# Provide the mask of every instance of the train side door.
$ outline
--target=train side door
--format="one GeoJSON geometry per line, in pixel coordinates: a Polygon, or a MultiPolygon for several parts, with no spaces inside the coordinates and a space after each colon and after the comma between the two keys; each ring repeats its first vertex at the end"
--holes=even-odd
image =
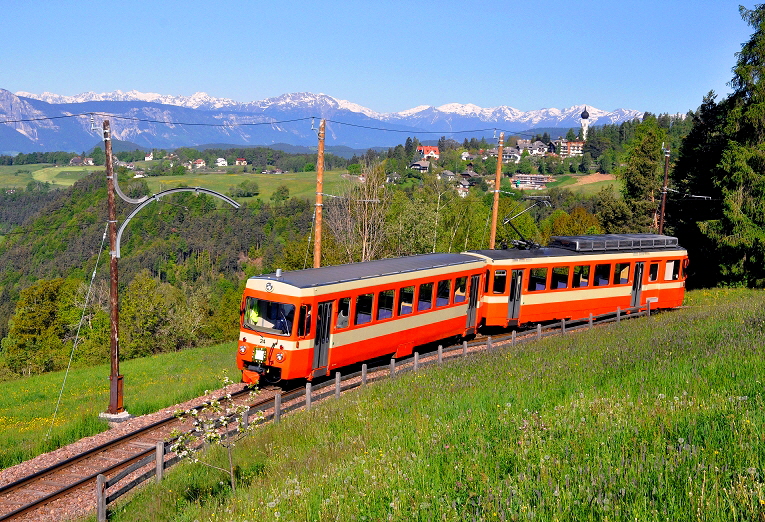
{"type": "Polygon", "coordinates": [[[467,322],[466,326],[468,330],[468,334],[472,334],[475,333],[476,319],[476,314],[478,302],[478,297],[480,281],[480,275],[472,275],[470,279],[470,284],[467,313],[467,322]]]}
{"type": "Polygon", "coordinates": [[[313,364],[313,369],[326,367],[328,362],[328,355],[330,344],[330,329],[332,317],[332,301],[318,303],[317,309],[318,313],[317,317],[316,334],[314,347],[313,364]]]}
{"type": "Polygon", "coordinates": [[[641,302],[642,283],[644,266],[644,262],[636,262],[635,267],[631,301],[631,307],[635,307],[640,306],[641,302]]]}
{"type": "Polygon", "coordinates": [[[517,320],[519,316],[521,301],[522,290],[523,270],[512,270],[510,284],[508,304],[508,319],[513,319],[517,320]]]}

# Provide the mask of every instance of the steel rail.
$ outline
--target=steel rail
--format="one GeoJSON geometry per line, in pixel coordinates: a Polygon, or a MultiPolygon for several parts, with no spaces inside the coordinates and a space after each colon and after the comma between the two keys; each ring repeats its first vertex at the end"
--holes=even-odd
{"type": "MultiPolygon", "coordinates": [[[[119,446],[131,440],[151,432],[157,428],[177,420],[176,416],[167,416],[145,426],[57,463],[10,483],[0,487],[0,495],[8,494],[21,489],[50,475],[60,472],[82,461],[119,446]]],[[[149,454],[156,450],[152,448],[140,452],[117,463],[107,466],[99,471],[36,500],[22,506],[11,512],[4,514],[0,514],[0,521],[15,517],[48,503],[68,493],[89,482],[93,482],[99,474],[107,474],[149,454]]],[[[232,394],[232,398],[246,395],[250,391],[246,388],[232,394]]],[[[251,408],[267,403],[273,399],[264,399],[253,404],[251,408]]],[[[201,409],[205,404],[194,407],[193,409],[201,409]]]]}

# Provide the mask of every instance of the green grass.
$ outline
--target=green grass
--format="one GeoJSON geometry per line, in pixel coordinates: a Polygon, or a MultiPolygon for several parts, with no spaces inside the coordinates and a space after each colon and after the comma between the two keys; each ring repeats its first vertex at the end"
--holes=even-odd
{"type": "Polygon", "coordinates": [[[0,188],[18,188],[23,189],[31,181],[49,182],[53,188],[64,188],[73,185],[76,181],[85,177],[92,172],[97,171],[103,171],[105,167],[71,167],[67,166],[61,167],[54,167],[49,164],[34,164],[26,165],[0,166],[0,188]]]}
{"type": "Polygon", "coordinates": [[[77,181],[89,175],[90,173],[98,171],[103,172],[106,168],[102,166],[76,167],[65,166],[63,167],[46,167],[34,172],[34,179],[38,181],[51,183],[55,187],[67,187],[72,185],[77,181]]]}
{"type": "MultiPolygon", "coordinates": [[[[161,485],[150,484],[115,507],[112,520],[552,520],[761,520],[765,512],[765,410],[763,402],[765,291],[713,290],[688,293],[686,309],[497,351],[410,373],[317,405],[313,410],[286,416],[281,424],[261,427],[235,449],[240,487],[232,494],[220,471],[187,462],[171,470],[161,485]]],[[[215,450],[205,457],[222,466],[226,457],[215,450]]]]}
{"type": "Polygon", "coordinates": [[[611,180],[609,181],[602,181],[581,185],[566,187],[574,192],[589,196],[595,195],[598,192],[605,187],[609,187],[617,198],[621,198],[621,182],[617,180],[611,180]]]}
{"type": "Polygon", "coordinates": [[[6,166],[0,166],[0,188],[25,188],[28,183],[34,179],[34,173],[46,167],[46,165],[16,165],[6,166]]]}
{"type": "MultiPolygon", "coordinates": [[[[110,365],[100,365],[95,367],[75,369],[70,372],[51,436],[47,438],[64,376],[64,372],[57,372],[0,383],[0,469],[7,467],[82,438],[108,429],[108,425],[97,416],[108,408],[110,365]]],[[[124,405],[128,412],[135,415],[147,414],[200,395],[207,389],[218,389],[221,383],[219,377],[225,369],[231,378],[236,380],[238,373],[235,367],[235,345],[230,342],[218,345],[132,360],[120,363],[120,372],[124,377],[124,405]]]]}
{"type": "Polygon", "coordinates": [[[556,178],[556,181],[545,184],[547,188],[558,188],[569,187],[577,182],[577,179],[573,176],[566,175],[556,178]]]}
{"type": "MultiPolygon", "coordinates": [[[[199,186],[228,195],[230,187],[235,186],[247,180],[255,180],[258,184],[261,192],[257,198],[267,201],[280,185],[284,184],[289,188],[290,196],[314,200],[316,191],[316,172],[309,172],[291,173],[278,175],[272,174],[248,173],[237,172],[232,174],[220,173],[212,173],[208,174],[192,172],[182,176],[165,176],[145,178],[152,193],[177,187],[181,185],[192,187],[199,186]]],[[[324,172],[323,191],[329,194],[339,194],[344,184],[349,183],[341,177],[345,170],[324,172]]],[[[253,198],[237,198],[245,201],[253,198]]]]}

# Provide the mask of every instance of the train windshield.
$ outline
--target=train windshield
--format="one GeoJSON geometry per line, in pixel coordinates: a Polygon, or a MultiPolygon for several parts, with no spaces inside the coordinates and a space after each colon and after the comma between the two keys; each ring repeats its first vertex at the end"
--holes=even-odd
{"type": "Polygon", "coordinates": [[[247,296],[245,304],[243,323],[244,327],[251,330],[266,333],[291,336],[295,311],[295,306],[291,304],[275,302],[247,296]]]}

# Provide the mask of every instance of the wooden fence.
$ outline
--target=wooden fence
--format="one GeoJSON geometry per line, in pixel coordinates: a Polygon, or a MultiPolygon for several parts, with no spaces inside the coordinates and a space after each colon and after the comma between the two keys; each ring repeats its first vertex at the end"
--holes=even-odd
{"type": "MultiPolygon", "coordinates": [[[[342,392],[361,387],[381,379],[392,378],[403,372],[417,371],[423,366],[442,363],[447,358],[468,356],[468,346],[482,346],[483,342],[468,343],[464,340],[462,344],[445,348],[440,344],[435,351],[422,354],[415,351],[412,358],[402,361],[391,359],[389,363],[369,368],[367,364],[362,364],[360,371],[344,375],[336,371],[334,380],[317,385],[307,382],[304,390],[297,390],[284,394],[278,392],[272,400],[258,405],[243,413],[242,423],[247,426],[251,415],[273,409],[271,413],[263,416],[261,423],[272,422],[278,423],[282,415],[301,408],[310,410],[313,403],[333,396],[339,398],[342,392]],[[288,406],[282,407],[283,402],[293,402],[288,406]],[[303,397],[302,401],[296,400],[303,397]]],[[[155,450],[147,450],[145,457],[126,468],[110,479],[98,474],[96,485],[97,507],[97,521],[107,521],[107,506],[140,484],[152,477],[158,482],[162,480],[164,471],[181,460],[176,454],[165,460],[173,441],[157,442],[155,450]],[[117,484],[129,475],[150,464],[155,464],[152,468],[111,494],[105,494],[108,488],[117,484]]],[[[596,324],[602,324],[651,315],[650,302],[643,306],[622,309],[618,308],[615,312],[573,320],[563,320],[543,326],[538,323],[536,330],[524,332],[520,338],[514,329],[509,338],[503,338],[500,342],[513,345],[536,340],[553,335],[565,334],[578,330],[591,328],[596,324]]],[[[485,350],[494,350],[496,341],[489,335],[485,350]]],[[[236,434],[237,430],[231,430],[224,435],[228,437],[236,434]]],[[[232,415],[227,423],[235,421],[232,415]]]]}

